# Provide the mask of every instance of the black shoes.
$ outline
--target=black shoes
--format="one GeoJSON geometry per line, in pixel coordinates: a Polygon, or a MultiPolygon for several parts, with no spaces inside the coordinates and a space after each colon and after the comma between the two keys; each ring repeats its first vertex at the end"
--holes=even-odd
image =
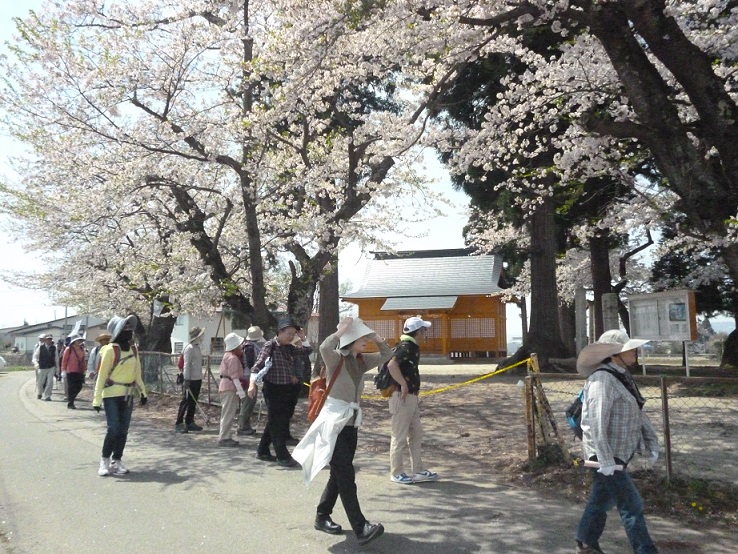
{"type": "Polygon", "coordinates": [[[299,466],[299,462],[297,462],[294,458],[290,457],[286,459],[278,459],[277,461],[278,465],[279,465],[283,467],[294,467],[299,466]]]}
{"type": "Polygon", "coordinates": [[[258,455],[256,457],[260,460],[264,461],[273,462],[277,461],[277,458],[269,453],[265,453],[267,454],[256,454],[258,455]]]}
{"type": "Polygon", "coordinates": [[[367,521],[364,525],[363,530],[359,533],[357,533],[357,539],[360,545],[363,546],[367,544],[382,535],[384,531],[384,527],[381,523],[373,524],[367,521]]]}
{"type": "Polygon", "coordinates": [[[315,520],[314,527],[317,530],[322,531],[329,534],[339,534],[343,531],[341,525],[334,523],[329,516],[323,517],[318,516],[315,520]]]}

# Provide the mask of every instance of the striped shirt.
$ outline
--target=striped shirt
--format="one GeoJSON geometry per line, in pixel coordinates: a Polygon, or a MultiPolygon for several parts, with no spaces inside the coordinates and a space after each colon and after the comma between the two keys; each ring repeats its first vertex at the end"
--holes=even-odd
{"type": "MultiPolygon", "coordinates": [[[[617,458],[627,463],[636,452],[640,454],[658,452],[658,437],[648,417],[639,407],[635,398],[616,377],[604,371],[597,371],[590,376],[585,384],[582,414],[583,446],[586,459],[596,456],[602,466],[614,465],[617,458]]],[[[605,365],[621,373],[627,371],[613,363],[609,363],[605,365]]]]}

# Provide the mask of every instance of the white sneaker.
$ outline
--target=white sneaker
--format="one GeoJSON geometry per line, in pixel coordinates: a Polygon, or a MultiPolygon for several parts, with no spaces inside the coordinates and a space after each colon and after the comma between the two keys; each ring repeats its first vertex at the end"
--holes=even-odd
{"type": "Polygon", "coordinates": [[[412,484],[415,482],[413,478],[409,476],[404,473],[396,475],[392,475],[390,479],[392,482],[400,484],[412,484]]]}
{"type": "Polygon", "coordinates": [[[121,460],[112,460],[110,463],[110,470],[112,474],[117,475],[123,475],[129,473],[129,471],[124,465],[121,460]]]}
{"type": "Polygon", "coordinates": [[[111,475],[110,466],[110,459],[108,458],[101,458],[98,474],[101,476],[107,476],[111,475]]]}
{"type": "Polygon", "coordinates": [[[425,482],[434,481],[438,479],[438,474],[429,470],[425,470],[419,473],[415,473],[413,477],[413,481],[417,483],[421,482],[425,482]]]}

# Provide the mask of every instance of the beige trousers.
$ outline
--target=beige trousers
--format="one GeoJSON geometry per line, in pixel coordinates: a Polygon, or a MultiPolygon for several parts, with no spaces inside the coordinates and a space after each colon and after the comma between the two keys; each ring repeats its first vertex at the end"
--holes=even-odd
{"type": "Polygon", "coordinates": [[[409,394],[403,402],[398,391],[392,394],[389,400],[389,406],[392,417],[392,430],[390,450],[390,460],[391,476],[406,473],[411,476],[424,470],[421,458],[422,426],[420,418],[419,399],[417,395],[409,394]],[[412,470],[408,473],[404,469],[404,455],[406,448],[409,452],[412,470]]]}
{"type": "Polygon", "coordinates": [[[221,413],[219,439],[221,441],[231,439],[233,422],[239,405],[239,400],[235,391],[225,391],[219,393],[221,404],[221,413]]]}

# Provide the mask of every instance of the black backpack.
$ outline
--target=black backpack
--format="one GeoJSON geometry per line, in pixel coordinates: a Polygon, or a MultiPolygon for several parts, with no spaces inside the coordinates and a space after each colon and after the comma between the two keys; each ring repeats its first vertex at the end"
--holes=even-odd
{"type": "Polygon", "coordinates": [[[375,386],[380,392],[383,397],[389,397],[394,391],[396,387],[396,383],[389,372],[388,365],[389,362],[385,362],[380,368],[377,374],[374,378],[374,382],[375,386]]]}

